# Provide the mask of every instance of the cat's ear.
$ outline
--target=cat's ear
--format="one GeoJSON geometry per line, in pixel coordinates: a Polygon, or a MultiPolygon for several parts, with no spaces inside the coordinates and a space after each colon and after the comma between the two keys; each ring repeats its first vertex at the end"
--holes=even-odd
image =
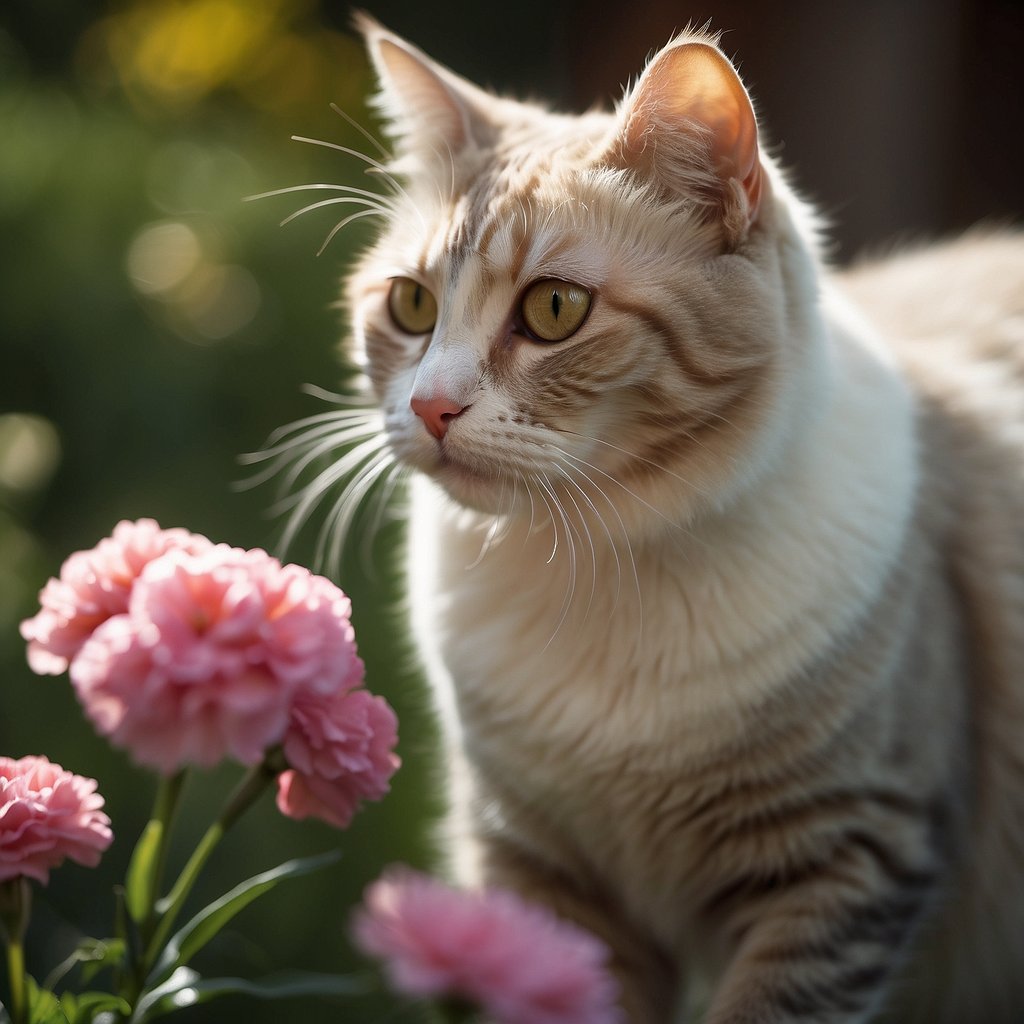
{"type": "Polygon", "coordinates": [[[355,26],[363,35],[381,87],[378,103],[400,148],[409,151],[441,152],[446,150],[453,155],[467,147],[484,142],[488,134],[485,108],[494,100],[484,92],[433,60],[420,50],[385,28],[364,12],[357,12],[354,17],[355,26]]]}
{"type": "Polygon", "coordinates": [[[758,216],[765,176],[759,158],[757,125],[751,101],[732,64],[710,40],[685,37],[668,44],[649,64],[619,108],[619,120],[612,156],[617,164],[660,179],[669,188],[694,195],[719,207],[730,233],[742,235],[758,216]]]}

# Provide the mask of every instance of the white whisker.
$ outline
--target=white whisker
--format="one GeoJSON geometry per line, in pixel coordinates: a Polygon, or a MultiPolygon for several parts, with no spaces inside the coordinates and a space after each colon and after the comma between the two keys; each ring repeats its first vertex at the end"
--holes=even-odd
{"type": "Polygon", "coordinates": [[[704,494],[693,482],[673,472],[662,465],[640,455],[600,438],[565,428],[555,428],[558,432],[572,435],[606,446],[627,456],[632,459],[650,466],[686,485],[687,487],[704,494]]]}
{"type": "Polygon", "coordinates": [[[319,257],[326,249],[337,234],[348,225],[367,216],[382,215],[380,210],[374,209],[368,209],[351,215],[342,220],[331,230],[318,250],[316,254],[319,257]]]}
{"type": "Polygon", "coordinates": [[[568,552],[569,568],[569,577],[558,620],[554,630],[543,649],[545,652],[559,632],[568,614],[575,593],[576,579],[576,552],[568,518],[546,474],[541,473],[539,482],[551,498],[555,508],[559,515],[565,528],[565,533],[568,552]]]}
{"type": "MultiPolygon", "coordinates": [[[[630,562],[638,600],[638,610],[640,618],[640,628],[642,633],[643,616],[642,607],[642,593],[639,581],[639,576],[629,536],[622,518],[617,507],[610,497],[585,471],[569,462],[570,467],[575,469],[606,501],[619,524],[630,562]]],[[[556,449],[565,457],[572,460],[581,461],[561,449],[556,449]]],[[[603,471],[597,470],[604,475],[603,471]]]]}
{"type": "MultiPolygon", "coordinates": [[[[592,575],[590,592],[586,608],[583,617],[583,622],[587,619],[595,597],[597,575],[598,571],[596,550],[586,518],[571,492],[566,492],[567,496],[574,506],[579,518],[580,525],[586,536],[586,540],[591,554],[592,564],[592,575]]],[[[563,467],[557,466],[560,475],[579,490],[563,467]]]]}
{"type": "Polygon", "coordinates": [[[348,537],[348,531],[357,508],[379,478],[394,462],[394,457],[389,450],[381,450],[359,468],[332,506],[328,514],[326,524],[319,537],[316,550],[317,564],[329,566],[336,571],[340,565],[342,548],[348,537]]]}
{"type": "Polygon", "coordinates": [[[338,105],[332,102],[329,106],[333,111],[344,119],[350,126],[354,128],[375,147],[384,159],[391,159],[391,155],[384,145],[369,131],[352,117],[338,105]]]}
{"type": "Polygon", "coordinates": [[[290,214],[280,222],[280,226],[284,226],[301,216],[318,209],[336,205],[358,205],[386,217],[393,215],[393,211],[375,202],[360,196],[350,196],[346,195],[316,202],[308,205],[290,214]]]}

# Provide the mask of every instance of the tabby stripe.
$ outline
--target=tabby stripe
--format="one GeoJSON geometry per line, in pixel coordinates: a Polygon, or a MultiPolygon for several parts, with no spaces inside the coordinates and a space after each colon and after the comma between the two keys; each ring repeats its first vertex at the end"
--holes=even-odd
{"type": "Polygon", "coordinates": [[[738,901],[749,902],[835,874],[838,865],[837,859],[850,852],[851,847],[866,851],[880,867],[892,885],[901,891],[912,894],[915,901],[938,881],[935,868],[907,866],[877,838],[861,829],[843,833],[844,843],[828,861],[812,861],[789,870],[738,876],[720,887],[701,904],[700,913],[709,916],[716,915],[738,901]]]}
{"type": "Polygon", "coordinates": [[[719,373],[708,370],[695,361],[689,348],[677,335],[669,322],[644,306],[614,297],[602,295],[602,300],[617,311],[640,320],[661,342],[665,352],[684,376],[704,386],[713,387],[736,382],[747,370],[719,373]]]}
{"type": "Polygon", "coordinates": [[[924,889],[934,884],[936,880],[935,868],[916,867],[905,864],[893,850],[885,845],[884,841],[863,829],[855,829],[844,833],[844,840],[868,852],[893,883],[907,889],[924,889]]]}

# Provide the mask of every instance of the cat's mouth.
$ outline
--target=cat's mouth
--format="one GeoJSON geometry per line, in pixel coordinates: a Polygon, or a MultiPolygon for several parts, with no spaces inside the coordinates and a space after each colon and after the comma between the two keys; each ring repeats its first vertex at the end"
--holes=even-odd
{"type": "Polygon", "coordinates": [[[508,497],[505,493],[509,485],[508,473],[504,474],[493,464],[484,465],[452,453],[446,444],[439,451],[436,464],[429,474],[458,502],[477,511],[492,513],[507,511],[508,497]]]}

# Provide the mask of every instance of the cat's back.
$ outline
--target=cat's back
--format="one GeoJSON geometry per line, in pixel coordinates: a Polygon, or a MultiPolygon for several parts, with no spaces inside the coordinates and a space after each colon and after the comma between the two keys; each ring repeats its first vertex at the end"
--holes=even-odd
{"type": "MultiPolygon", "coordinates": [[[[1024,233],[977,230],[947,244],[911,249],[883,258],[862,262],[836,276],[840,287],[858,305],[908,365],[912,375],[929,391],[943,392],[962,371],[965,366],[986,366],[993,372],[999,365],[1011,386],[1024,380],[1024,233]]],[[[992,377],[988,383],[998,386],[1000,382],[992,377]]]]}
{"type": "MultiPolygon", "coordinates": [[[[982,1008],[976,980],[1004,961],[1010,969],[1024,958],[1024,941],[1018,921],[1024,910],[1024,882],[1018,868],[1024,844],[1024,650],[1024,234],[972,233],[954,242],[864,264],[838,276],[837,281],[879,331],[896,356],[917,395],[918,446],[922,470],[916,528],[929,533],[961,603],[970,644],[972,731],[959,755],[974,763],[972,851],[965,873],[949,898],[942,926],[934,936],[933,965],[949,982],[959,1020],[1013,1019],[1024,991],[992,985],[982,1008]]],[[[918,1011],[943,1020],[939,1007],[925,1007],[932,985],[915,992],[918,1011]]]]}

